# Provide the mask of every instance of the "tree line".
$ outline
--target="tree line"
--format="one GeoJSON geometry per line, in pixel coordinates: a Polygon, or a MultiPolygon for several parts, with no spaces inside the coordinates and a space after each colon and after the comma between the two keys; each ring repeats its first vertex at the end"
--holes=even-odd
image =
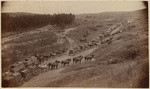
{"type": "Polygon", "coordinates": [[[60,26],[72,23],[72,21],[73,23],[75,19],[75,15],[71,14],[72,13],[68,14],[63,13],[61,14],[52,14],[54,15],[46,14],[34,14],[24,15],[12,16],[8,14],[4,14],[3,12],[2,17],[2,32],[5,32],[16,31],[24,29],[24,30],[28,28],[36,28],[48,25],[55,25],[60,26]]]}

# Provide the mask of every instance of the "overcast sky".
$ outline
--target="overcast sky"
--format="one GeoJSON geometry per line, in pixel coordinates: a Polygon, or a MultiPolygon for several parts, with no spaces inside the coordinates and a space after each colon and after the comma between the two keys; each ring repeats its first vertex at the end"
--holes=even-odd
{"type": "Polygon", "coordinates": [[[2,12],[21,12],[38,13],[52,14],[57,13],[71,13],[75,14],[90,13],[97,13],[113,11],[132,11],[146,8],[142,2],[134,1],[42,1],[23,1],[8,1],[6,2],[5,2],[2,8],[2,12]]]}

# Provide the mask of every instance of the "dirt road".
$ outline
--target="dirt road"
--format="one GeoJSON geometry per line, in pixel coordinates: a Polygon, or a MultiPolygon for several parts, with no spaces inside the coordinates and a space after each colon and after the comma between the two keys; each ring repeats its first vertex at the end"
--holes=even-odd
{"type": "MultiPolygon", "coordinates": [[[[65,76],[60,73],[60,72],[66,68],[70,66],[64,66],[66,67],[62,66],[59,65],[58,69],[52,70],[50,70],[46,72],[40,74],[34,77],[27,82],[26,82],[21,86],[24,87],[43,87],[50,83],[50,82],[61,78],[65,76]]],[[[95,50],[96,49],[98,48],[94,48],[90,49],[80,53],[73,56],[70,56],[66,55],[56,58],[53,59],[48,62],[52,62],[56,60],[61,60],[59,61],[63,60],[66,60],[68,58],[72,58],[76,56],[82,55],[85,56],[89,54],[95,50]]],[[[71,61],[70,65],[74,65],[71,61]]],[[[82,64],[84,61],[85,60],[82,60],[82,64]]],[[[67,75],[66,73],[65,75],[67,75]]]]}
{"type": "MultiPolygon", "coordinates": [[[[43,87],[49,83],[49,82],[59,79],[63,77],[62,74],[60,74],[61,71],[70,66],[63,67],[65,66],[61,66],[59,65],[58,69],[52,70],[50,70],[46,72],[40,74],[32,78],[27,82],[26,82],[21,86],[24,87],[43,87]]],[[[84,56],[88,55],[94,51],[94,50],[98,48],[96,47],[91,49],[90,49],[83,52],[81,52],[73,56],[69,56],[68,53],[65,55],[58,57],[55,58],[45,62],[42,64],[48,64],[50,62],[54,62],[56,60],[63,61],[61,60],[66,60],[68,58],[72,58],[80,55],[84,56]]],[[[70,29],[66,29],[65,32],[64,31],[61,35],[60,33],[59,36],[65,36],[68,41],[69,41],[70,45],[70,49],[75,45],[73,40],[65,35],[68,34],[69,31],[73,30],[73,28],[70,29]]],[[[70,65],[74,65],[72,62],[72,60],[70,64],[70,65]]],[[[81,61],[84,62],[84,60],[81,61]]]]}

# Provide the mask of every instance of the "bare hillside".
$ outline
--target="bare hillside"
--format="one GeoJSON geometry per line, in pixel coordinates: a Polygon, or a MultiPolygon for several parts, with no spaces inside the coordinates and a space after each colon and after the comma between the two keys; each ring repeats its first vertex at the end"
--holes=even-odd
{"type": "Polygon", "coordinates": [[[27,58],[28,57],[32,56],[36,54],[48,54],[62,48],[67,47],[68,43],[68,40],[64,39],[62,43],[61,44],[57,42],[61,39],[60,38],[59,35],[52,29],[55,29],[50,27],[52,26],[46,26],[38,29],[25,32],[20,33],[13,35],[12,35],[2,38],[2,56],[3,62],[2,60],[3,66],[3,71],[7,71],[8,67],[12,64],[16,62],[21,61],[27,58]]]}

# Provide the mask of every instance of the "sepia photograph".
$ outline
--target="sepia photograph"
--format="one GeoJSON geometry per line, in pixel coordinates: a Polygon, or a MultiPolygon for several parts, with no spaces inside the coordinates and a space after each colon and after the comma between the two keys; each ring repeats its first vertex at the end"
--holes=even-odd
{"type": "Polygon", "coordinates": [[[149,88],[149,64],[148,31],[148,1],[125,1],[127,0],[119,1],[87,1],[89,0],[79,1],[76,0],[72,1],[32,1],[28,0],[24,1],[18,1],[1,1],[1,70],[1,87],[4,88],[149,88]]]}

